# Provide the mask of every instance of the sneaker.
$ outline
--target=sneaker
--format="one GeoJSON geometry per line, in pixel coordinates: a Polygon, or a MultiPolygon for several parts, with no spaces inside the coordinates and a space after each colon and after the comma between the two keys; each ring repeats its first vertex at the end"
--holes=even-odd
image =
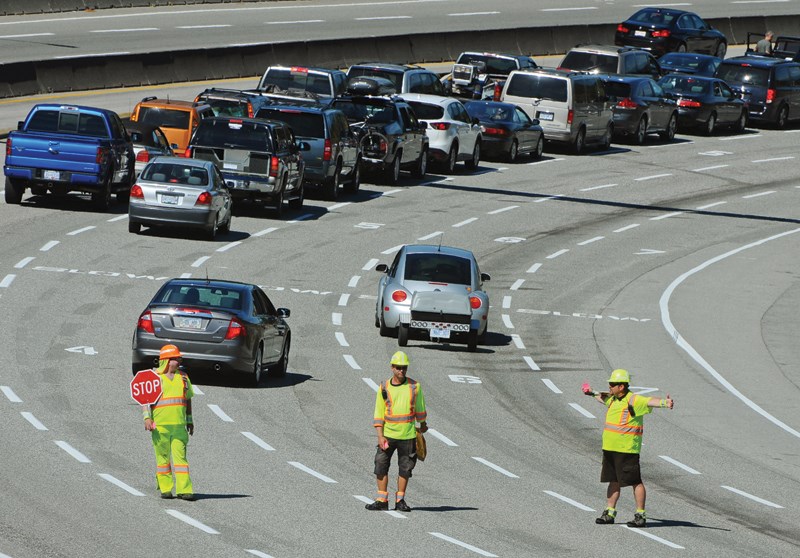
{"type": "Polygon", "coordinates": [[[614,524],[615,520],[615,513],[612,515],[607,508],[598,519],[596,517],[596,524],[614,524]]]}
{"type": "Polygon", "coordinates": [[[165,492],[160,492],[160,497],[163,499],[173,499],[174,497],[172,493],[171,492],[163,493],[165,492]]]}
{"type": "Polygon", "coordinates": [[[388,511],[388,501],[382,500],[377,500],[369,504],[365,505],[365,509],[373,511],[388,511]]]}
{"type": "Polygon", "coordinates": [[[177,495],[177,498],[188,501],[194,501],[196,500],[196,496],[192,493],[183,493],[177,495]]]}
{"type": "Polygon", "coordinates": [[[404,499],[401,499],[396,501],[395,510],[398,511],[405,512],[409,512],[412,510],[411,509],[405,501],[404,499]]]}
{"type": "Polygon", "coordinates": [[[642,528],[646,527],[646,519],[645,514],[635,513],[633,521],[627,521],[627,526],[633,528],[642,528]]]}

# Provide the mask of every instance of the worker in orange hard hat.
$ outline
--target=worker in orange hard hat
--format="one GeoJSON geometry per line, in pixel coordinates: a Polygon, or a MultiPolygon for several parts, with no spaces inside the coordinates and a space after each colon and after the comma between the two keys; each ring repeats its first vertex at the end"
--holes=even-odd
{"type": "Polygon", "coordinates": [[[156,477],[158,488],[162,498],[173,498],[173,487],[178,498],[191,501],[195,500],[186,457],[186,450],[189,435],[193,435],[194,428],[191,401],[193,389],[187,374],[179,368],[182,361],[182,354],[176,345],[169,344],[162,347],[159,356],[159,365],[155,371],[160,377],[162,388],[162,395],[155,404],[143,407],[145,429],[151,432],[157,463],[156,477]]]}

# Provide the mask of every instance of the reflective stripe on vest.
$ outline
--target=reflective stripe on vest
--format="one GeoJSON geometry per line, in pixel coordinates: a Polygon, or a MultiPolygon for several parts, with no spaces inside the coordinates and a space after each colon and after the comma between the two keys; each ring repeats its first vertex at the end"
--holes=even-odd
{"type": "MultiPolygon", "coordinates": [[[[382,395],[385,395],[384,399],[386,406],[384,417],[385,422],[398,423],[409,423],[414,422],[416,414],[415,411],[417,392],[417,382],[409,379],[408,383],[411,390],[411,396],[408,414],[396,415],[392,412],[393,401],[389,392],[386,388],[386,383],[382,382],[380,386],[382,395]]],[[[374,424],[375,426],[383,424],[375,419],[374,424]]]]}
{"type": "Polygon", "coordinates": [[[606,422],[604,430],[613,433],[625,435],[643,436],[643,417],[631,416],[631,411],[635,397],[635,393],[630,393],[625,407],[620,416],[620,421],[617,423],[606,422]],[[636,421],[636,423],[630,422],[628,421],[636,421]]]}

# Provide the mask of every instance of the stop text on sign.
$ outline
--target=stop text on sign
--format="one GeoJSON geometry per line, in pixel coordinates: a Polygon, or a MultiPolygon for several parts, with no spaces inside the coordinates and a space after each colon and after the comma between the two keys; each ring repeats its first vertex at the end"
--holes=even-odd
{"type": "Polygon", "coordinates": [[[160,380],[156,378],[156,379],[147,380],[143,382],[136,383],[132,385],[132,393],[134,397],[145,395],[150,395],[155,394],[159,392],[161,388],[161,384],[160,380]]]}

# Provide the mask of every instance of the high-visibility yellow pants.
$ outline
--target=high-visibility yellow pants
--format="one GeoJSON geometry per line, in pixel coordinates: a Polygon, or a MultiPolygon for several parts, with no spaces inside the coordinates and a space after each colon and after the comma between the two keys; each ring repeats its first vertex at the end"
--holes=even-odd
{"type": "Polygon", "coordinates": [[[186,457],[186,449],[189,437],[185,426],[179,425],[162,426],[158,425],[156,429],[151,432],[157,463],[156,478],[159,490],[163,493],[171,493],[174,485],[176,494],[187,494],[194,493],[189,473],[189,467],[186,457]],[[173,469],[175,478],[173,483],[173,469]]]}

